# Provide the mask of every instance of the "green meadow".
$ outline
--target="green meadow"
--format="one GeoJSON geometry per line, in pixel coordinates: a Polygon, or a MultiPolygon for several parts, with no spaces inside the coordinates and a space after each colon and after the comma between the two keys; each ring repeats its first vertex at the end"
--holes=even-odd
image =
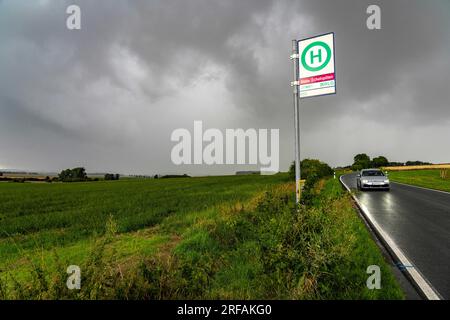
{"type": "Polygon", "coordinates": [[[450,177],[448,173],[446,179],[440,178],[441,170],[433,169],[431,170],[416,170],[394,171],[389,171],[388,175],[392,181],[397,182],[419,186],[421,187],[450,192],[450,177]]]}

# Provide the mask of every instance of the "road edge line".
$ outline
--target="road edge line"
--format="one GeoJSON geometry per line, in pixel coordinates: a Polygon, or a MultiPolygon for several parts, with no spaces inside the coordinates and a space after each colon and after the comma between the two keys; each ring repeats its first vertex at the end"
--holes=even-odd
{"type": "MultiPolygon", "coordinates": [[[[413,265],[400,248],[395,243],[392,239],[373,218],[366,206],[360,202],[348,186],[343,181],[341,175],[339,180],[349,193],[363,214],[366,220],[379,238],[391,254],[404,266],[411,266],[413,265]]],[[[441,297],[431,285],[419,271],[416,267],[412,268],[407,267],[403,272],[407,274],[410,281],[412,281],[414,286],[419,289],[421,294],[428,300],[441,300],[441,297]]]]}
{"type": "Polygon", "coordinates": [[[441,190],[434,189],[418,186],[404,183],[393,181],[390,182],[393,183],[403,185],[405,186],[417,188],[426,190],[431,191],[442,193],[449,195],[450,195],[450,192],[445,191],[441,190]]]}

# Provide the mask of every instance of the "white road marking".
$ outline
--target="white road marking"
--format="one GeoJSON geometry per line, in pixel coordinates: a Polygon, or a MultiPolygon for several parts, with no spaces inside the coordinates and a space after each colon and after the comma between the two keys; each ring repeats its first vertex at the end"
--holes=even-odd
{"type": "MultiPolygon", "coordinates": [[[[366,206],[360,202],[357,198],[352,192],[350,188],[344,183],[341,175],[340,180],[347,190],[351,195],[373,228],[379,236],[384,242],[398,260],[405,266],[413,266],[413,265],[400,248],[396,244],[392,239],[381,227],[375,220],[366,206]]],[[[422,292],[428,300],[441,300],[440,296],[424,277],[421,274],[418,269],[414,266],[413,268],[407,268],[403,272],[407,272],[416,285],[422,292]]]]}

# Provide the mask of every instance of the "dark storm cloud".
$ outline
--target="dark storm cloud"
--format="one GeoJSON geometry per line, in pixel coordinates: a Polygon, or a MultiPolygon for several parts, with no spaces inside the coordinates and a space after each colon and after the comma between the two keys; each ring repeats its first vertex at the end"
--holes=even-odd
{"type": "MultiPolygon", "coordinates": [[[[450,118],[450,110],[447,103],[449,95],[445,88],[450,72],[449,58],[450,52],[450,36],[448,18],[450,14],[450,3],[435,1],[427,3],[416,1],[377,1],[382,9],[382,30],[374,32],[361,27],[366,17],[351,13],[364,11],[370,1],[353,1],[352,10],[342,10],[341,1],[336,1],[331,4],[324,1],[314,2],[315,6],[307,6],[307,10],[315,16],[319,16],[326,28],[337,31],[337,63],[340,94],[337,100],[340,111],[360,113],[364,116],[374,116],[378,114],[405,115],[410,121],[430,124],[438,122],[447,122],[450,118]]],[[[400,126],[410,124],[403,121],[398,124],[395,117],[385,117],[384,121],[394,121],[400,126]]]]}
{"type": "Polygon", "coordinates": [[[396,160],[411,157],[431,161],[450,161],[450,148],[437,147],[423,155],[420,148],[430,140],[437,145],[445,144],[450,116],[448,83],[450,79],[450,4],[446,1],[361,1],[357,0],[325,1],[272,1],[266,0],[224,1],[220,0],[104,1],[0,1],[0,148],[11,152],[0,154],[0,166],[57,170],[76,163],[86,165],[91,170],[119,170],[123,172],[179,172],[212,173],[230,172],[235,168],[211,167],[176,168],[170,164],[170,131],[181,126],[191,129],[193,120],[203,120],[206,127],[231,128],[281,128],[281,163],[284,169],[293,157],[292,150],[293,133],[290,50],[291,40],[331,31],[336,33],[337,95],[302,101],[302,151],[304,156],[319,157],[333,164],[349,163],[356,152],[383,153],[396,160]],[[82,31],[70,31],[65,28],[66,6],[77,3],[82,9],[82,31]],[[382,11],[382,30],[371,31],[366,28],[366,9],[369,4],[378,4],[382,11]],[[414,137],[414,144],[406,146],[403,142],[414,137]],[[356,127],[363,129],[357,136],[352,130],[356,127]],[[27,150],[37,144],[32,155],[27,150]],[[59,156],[53,155],[56,147],[59,156]]]}

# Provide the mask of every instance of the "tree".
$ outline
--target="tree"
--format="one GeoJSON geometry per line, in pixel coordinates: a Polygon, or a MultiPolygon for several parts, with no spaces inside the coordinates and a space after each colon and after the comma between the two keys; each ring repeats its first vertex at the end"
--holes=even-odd
{"type": "Polygon", "coordinates": [[[120,179],[120,175],[118,174],[111,174],[107,173],[106,175],[105,173],[104,180],[118,180],[120,179]]]}
{"type": "Polygon", "coordinates": [[[372,166],[378,168],[388,166],[389,162],[387,158],[383,156],[378,156],[372,160],[372,166]]]}
{"type": "Polygon", "coordinates": [[[426,165],[430,165],[432,164],[428,162],[416,161],[407,161],[405,165],[408,166],[413,166],[426,165]]]}
{"type": "Polygon", "coordinates": [[[370,162],[370,158],[367,154],[363,153],[362,154],[358,154],[354,157],[354,161],[355,163],[358,162],[362,163],[365,162],[370,162]]]}
{"type": "Polygon", "coordinates": [[[65,182],[75,182],[84,181],[88,180],[85,168],[81,167],[77,168],[62,170],[58,177],[60,181],[65,182]]]}
{"type": "Polygon", "coordinates": [[[82,167],[79,167],[72,169],[73,173],[75,179],[80,179],[78,180],[83,181],[87,179],[87,175],[85,170],[86,169],[82,167]]]}
{"type": "Polygon", "coordinates": [[[367,154],[363,153],[361,154],[357,154],[354,158],[354,162],[352,166],[352,169],[356,171],[363,169],[370,168],[371,166],[371,162],[370,158],[367,154]]]}
{"type": "Polygon", "coordinates": [[[406,163],[396,162],[389,162],[387,166],[404,166],[405,164],[406,163]]]}

